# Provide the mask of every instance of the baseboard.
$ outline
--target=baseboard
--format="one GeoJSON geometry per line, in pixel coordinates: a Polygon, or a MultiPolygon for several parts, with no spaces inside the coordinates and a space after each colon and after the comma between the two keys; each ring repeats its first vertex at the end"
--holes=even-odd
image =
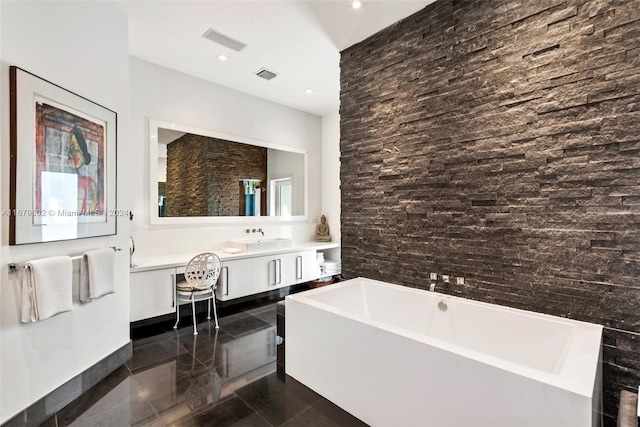
{"type": "Polygon", "coordinates": [[[103,359],[54,390],[2,425],[2,427],[25,427],[38,426],[53,416],[54,414],[77,398],[83,393],[87,391],[127,361],[131,359],[133,350],[132,341],[129,342],[103,359]]]}

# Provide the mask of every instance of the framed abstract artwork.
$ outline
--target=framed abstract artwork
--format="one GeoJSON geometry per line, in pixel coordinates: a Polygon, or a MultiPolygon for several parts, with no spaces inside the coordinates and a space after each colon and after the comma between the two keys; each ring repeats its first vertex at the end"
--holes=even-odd
{"type": "Polygon", "coordinates": [[[3,214],[10,216],[9,244],[16,245],[85,238],[116,234],[116,169],[117,113],[17,67],[10,66],[10,175],[10,211],[3,214]]]}

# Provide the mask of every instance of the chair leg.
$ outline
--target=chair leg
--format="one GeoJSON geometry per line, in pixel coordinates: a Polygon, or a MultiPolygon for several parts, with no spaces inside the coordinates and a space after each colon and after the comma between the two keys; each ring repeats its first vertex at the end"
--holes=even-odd
{"type": "Polygon", "coordinates": [[[193,324],[193,326],[194,330],[193,335],[197,335],[198,333],[197,328],[196,317],[195,304],[195,300],[193,294],[192,295],[191,299],[192,305],[193,324]]]}
{"type": "Polygon", "coordinates": [[[179,321],[179,306],[180,306],[179,302],[176,297],[176,322],[174,326],[173,325],[173,329],[177,329],[177,328],[179,321]]]}
{"type": "Polygon", "coordinates": [[[207,304],[208,312],[207,320],[211,320],[211,299],[207,300],[207,304]]]}
{"type": "Polygon", "coordinates": [[[215,323],[215,328],[218,329],[219,327],[217,315],[216,304],[215,299],[215,295],[216,294],[212,295],[211,302],[213,306],[214,315],[215,323]]]}

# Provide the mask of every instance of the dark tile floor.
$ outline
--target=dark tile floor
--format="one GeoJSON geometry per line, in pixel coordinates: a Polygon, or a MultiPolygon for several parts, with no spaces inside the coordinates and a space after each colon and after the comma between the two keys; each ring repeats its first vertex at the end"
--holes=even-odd
{"type": "Polygon", "coordinates": [[[59,412],[45,424],[49,426],[204,426],[364,426],[366,425],[290,377],[281,378],[276,372],[276,312],[275,303],[245,310],[220,318],[218,331],[206,320],[198,325],[199,335],[193,336],[192,326],[185,323],[176,331],[164,324],[152,329],[146,328],[144,336],[133,331],[133,358],[94,387],[59,412]]]}

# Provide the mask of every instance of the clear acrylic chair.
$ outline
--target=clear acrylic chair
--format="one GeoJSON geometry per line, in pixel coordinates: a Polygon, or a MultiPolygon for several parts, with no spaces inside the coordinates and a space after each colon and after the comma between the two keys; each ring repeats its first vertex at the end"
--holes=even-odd
{"type": "Polygon", "coordinates": [[[221,262],[219,257],[213,253],[201,253],[192,258],[187,265],[184,274],[186,280],[176,283],[176,323],[173,328],[176,329],[180,319],[179,313],[180,307],[180,301],[190,301],[192,308],[194,335],[198,335],[197,328],[195,303],[199,301],[207,301],[208,314],[207,319],[211,320],[211,304],[213,308],[216,329],[219,328],[215,299],[215,293],[216,285],[221,269],[221,262]]]}

